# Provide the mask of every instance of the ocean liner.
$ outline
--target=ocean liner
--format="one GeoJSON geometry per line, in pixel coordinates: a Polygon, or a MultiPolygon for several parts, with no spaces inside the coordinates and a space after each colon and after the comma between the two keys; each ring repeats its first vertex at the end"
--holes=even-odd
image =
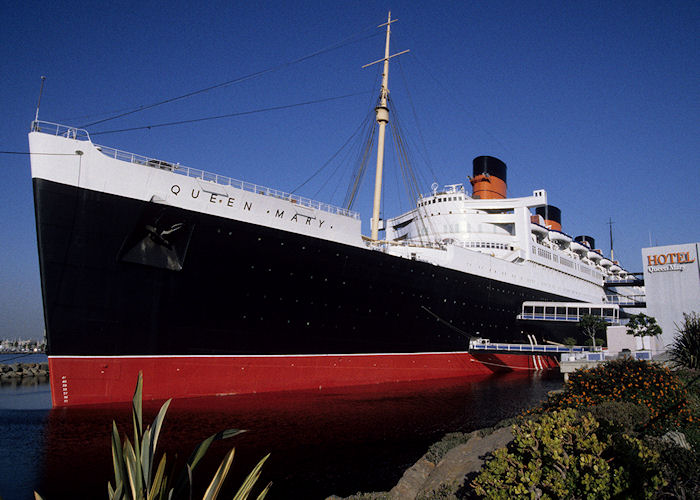
{"type": "MultiPolygon", "coordinates": [[[[87,130],[37,120],[33,120],[29,137],[41,279],[54,406],[93,404],[130,400],[138,371],[144,373],[144,397],[149,399],[325,388],[390,382],[484,375],[497,371],[537,369],[555,365],[554,358],[503,354],[469,354],[469,337],[481,337],[502,342],[543,342],[548,333],[531,331],[517,317],[526,301],[605,303],[604,279],[625,272],[590,245],[590,238],[572,238],[562,231],[559,209],[548,204],[544,189],[521,198],[506,198],[506,164],[488,155],[475,158],[469,191],[463,184],[436,186],[418,198],[412,210],[385,221],[379,219],[382,153],[378,152],[375,208],[371,236],[363,236],[358,213],[300,196],[93,143],[87,130]]],[[[390,17],[386,29],[383,82],[376,112],[381,146],[390,111],[387,108],[390,17]]]]}

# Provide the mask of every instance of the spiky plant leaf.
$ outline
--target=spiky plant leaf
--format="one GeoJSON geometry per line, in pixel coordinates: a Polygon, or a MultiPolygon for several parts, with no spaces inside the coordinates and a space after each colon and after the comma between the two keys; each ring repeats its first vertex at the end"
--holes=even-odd
{"type": "Polygon", "coordinates": [[[210,436],[199,444],[191,454],[187,462],[187,475],[181,474],[178,479],[174,491],[174,497],[179,498],[186,487],[189,483],[191,490],[192,480],[192,473],[194,469],[214,441],[230,438],[247,431],[236,429],[227,429],[225,430],[210,436]]]}
{"type": "Polygon", "coordinates": [[[684,367],[693,370],[700,370],[700,314],[694,312],[683,314],[684,320],[680,325],[676,324],[677,334],[669,351],[672,360],[676,366],[684,367]]]}
{"type": "Polygon", "coordinates": [[[143,381],[142,372],[140,371],[138,375],[136,388],[134,394],[132,401],[132,417],[134,428],[135,441],[140,443],[142,435],[143,424],[142,417],[142,389],[143,381]]]}
{"type": "Polygon", "coordinates": [[[227,475],[234,457],[235,448],[232,448],[226,455],[213,478],[204,495],[202,500],[215,500],[227,475]]]}
{"type": "Polygon", "coordinates": [[[147,490],[150,491],[151,483],[152,468],[155,461],[155,457],[158,439],[165,416],[171,401],[169,398],[162,406],[151,427],[149,426],[144,433],[141,449],[142,464],[142,468],[147,490]]]}
{"type": "MultiPolygon", "coordinates": [[[[244,482],[241,486],[238,491],[234,497],[234,500],[246,500],[249,494],[259,477],[261,472],[262,467],[266,460],[269,458],[270,454],[268,454],[264,457],[263,457],[249,474],[244,482]]],[[[269,484],[266,489],[269,488],[269,484]]]]}
{"type": "Polygon", "coordinates": [[[112,490],[111,485],[112,484],[108,484],[108,488],[111,492],[110,495],[110,499],[121,500],[125,497],[124,490],[124,483],[121,483],[117,484],[116,489],[112,490]]]}
{"type": "Polygon", "coordinates": [[[111,438],[112,442],[112,451],[113,465],[115,477],[115,488],[117,488],[119,484],[124,482],[125,479],[123,474],[124,470],[124,464],[122,450],[122,446],[118,431],[114,420],[112,423],[112,434],[111,438]]]}
{"type": "Polygon", "coordinates": [[[125,461],[128,483],[134,500],[138,499],[142,497],[143,488],[140,471],[141,468],[133,447],[128,439],[125,439],[123,453],[125,461]]]}
{"type": "Polygon", "coordinates": [[[142,442],[140,448],[140,465],[146,493],[150,492],[151,482],[151,472],[154,456],[150,452],[151,429],[148,425],[143,434],[142,442]]]}
{"type": "Polygon", "coordinates": [[[161,459],[153,481],[151,489],[149,490],[147,500],[155,500],[163,497],[163,486],[165,486],[167,482],[165,475],[166,455],[164,453],[161,459]]]}
{"type": "Polygon", "coordinates": [[[263,500],[266,496],[269,491],[270,487],[272,486],[272,482],[269,482],[261,493],[258,495],[257,500],[263,500]]]}

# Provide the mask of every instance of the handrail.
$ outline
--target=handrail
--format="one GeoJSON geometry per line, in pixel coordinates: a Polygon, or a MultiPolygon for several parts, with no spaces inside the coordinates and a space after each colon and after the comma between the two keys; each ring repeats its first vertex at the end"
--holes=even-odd
{"type": "MultiPolygon", "coordinates": [[[[97,150],[106,156],[117,160],[169,171],[173,173],[221,185],[232,187],[257,194],[267,195],[286,200],[301,206],[315,209],[356,219],[360,218],[359,213],[351,210],[335,206],[298,195],[216,174],[170,162],[166,162],[161,160],[119,150],[111,147],[94,144],[97,150]]],[[[89,135],[86,130],[48,122],[34,121],[31,127],[31,132],[40,132],[72,139],[90,141],[89,135]]]]}
{"type": "Polygon", "coordinates": [[[71,139],[81,140],[90,142],[90,138],[89,134],[86,130],[50,122],[42,121],[32,121],[31,126],[31,132],[39,132],[51,135],[59,136],[71,139]]]}

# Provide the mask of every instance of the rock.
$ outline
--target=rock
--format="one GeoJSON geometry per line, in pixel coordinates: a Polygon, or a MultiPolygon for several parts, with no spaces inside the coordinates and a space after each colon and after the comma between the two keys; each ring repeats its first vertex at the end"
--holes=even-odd
{"type": "Polygon", "coordinates": [[[487,455],[497,449],[506,446],[513,438],[510,426],[495,430],[493,433],[482,437],[475,433],[469,441],[450,450],[430,474],[418,493],[423,496],[429,497],[430,493],[435,492],[443,485],[453,485],[455,488],[462,485],[466,475],[479,471],[484,463],[487,455]]]}
{"type": "Polygon", "coordinates": [[[691,451],[691,447],[683,433],[676,431],[669,431],[661,437],[662,441],[691,451]]]}
{"type": "Polygon", "coordinates": [[[414,499],[422,487],[429,475],[436,466],[426,459],[424,454],[413,466],[406,470],[396,486],[390,490],[388,497],[391,500],[395,500],[414,499]]]}
{"type": "Polygon", "coordinates": [[[504,427],[482,437],[478,431],[471,433],[469,440],[465,443],[457,446],[447,452],[437,465],[427,460],[425,455],[406,471],[395,487],[389,493],[388,498],[392,500],[412,500],[418,498],[442,498],[438,492],[446,488],[455,491],[463,484],[465,476],[478,471],[482,466],[487,455],[497,449],[505,446],[513,439],[511,427],[504,427]]]}

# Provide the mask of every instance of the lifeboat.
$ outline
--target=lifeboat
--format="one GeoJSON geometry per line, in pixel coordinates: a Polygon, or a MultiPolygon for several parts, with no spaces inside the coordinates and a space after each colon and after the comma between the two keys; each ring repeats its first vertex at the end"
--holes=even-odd
{"type": "Polygon", "coordinates": [[[558,244],[562,248],[568,248],[572,241],[571,237],[560,231],[554,230],[549,230],[549,239],[554,242],[558,244]]]}
{"type": "Polygon", "coordinates": [[[602,258],[599,264],[603,267],[605,268],[609,268],[614,264],[609,259],[605,258],[602,258]]]}
{"type": "Polygon", "coordinates": [[[610,268],[609,270],[611,273],[618,274],[622,269],[621,267],[616,264],[613,264],[610,268]]]}
{"type": "Polygon", "coordinates": [[[587,252],[587,257],[592,261],[596,263],[597,263],[603,259],[603,257],[598,251],[594,250],[591,250],[587,252]]]}
{"type": "Polygon", "coordinates": [[[548,229],[538,224],[532,222],[531,227],[531,231],[540,239],[544,238],[549,233],[548,229]]]}
{"type": "Polygon", "coordinates": [[[621,270],[619,273],[619,277],[625,279],[623,278],[627,278],[629,274],[626,270],[622,269],[621,270]]]}
{"type": "Polygon", "coordinates": [[[570,249],[576,253],[581,257],[584,257],[588,255],[589,249],[584,245],[579,242],[576,241],[572,241],[570,245],[570,249]]]}

